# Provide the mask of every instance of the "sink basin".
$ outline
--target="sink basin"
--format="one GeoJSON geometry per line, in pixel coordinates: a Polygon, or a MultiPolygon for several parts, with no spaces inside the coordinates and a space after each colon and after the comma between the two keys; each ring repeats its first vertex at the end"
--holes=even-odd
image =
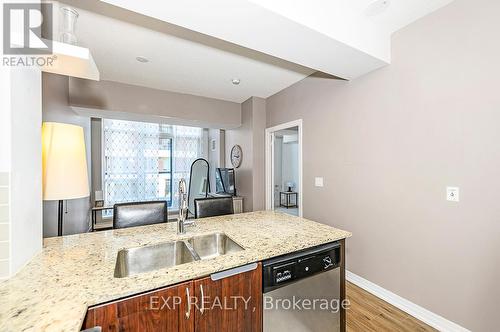
{"type": "Polygon", "coordinates": [[[192,262],[196,259],[183,241],[163,243],[153,245],[119,250],[116,262],[114,276],[118,278],[126,277],[137,274],[191,262],[192,262]]]}
{"type": "Polygon", "coordinates": [[[214,233],[207,235],[201,236],[188,239],[187,241],[193,248],[195,252],[199,255],[200,259],[207,259],[231,253],[240,251],[244,249],[224,233],[214,233]]]}
{"type": "Polygon", "coordinates": [[[191,262],[202,259],[207,259],[243,250],[245,250],[224,233],[214,233],[202,236],[194,237],[184,241],[169,242],[153,245],[133,248],[123,249],[118,252],[114,274],[115,278],[121,278],[169,267],[191,262]]]}

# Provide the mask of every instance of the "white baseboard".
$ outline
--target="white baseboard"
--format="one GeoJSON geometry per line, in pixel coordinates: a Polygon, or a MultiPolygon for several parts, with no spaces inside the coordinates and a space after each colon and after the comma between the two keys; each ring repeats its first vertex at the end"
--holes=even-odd
{"type": "Polygon", "coordinates": [[[459,325],[440,316],[389,291],[355,274],[349,271],[346,271],[346,279],[350,282],[383,300],[421,321],[438,330],[444,332],[470,332],[470,331],[459,325]]]}

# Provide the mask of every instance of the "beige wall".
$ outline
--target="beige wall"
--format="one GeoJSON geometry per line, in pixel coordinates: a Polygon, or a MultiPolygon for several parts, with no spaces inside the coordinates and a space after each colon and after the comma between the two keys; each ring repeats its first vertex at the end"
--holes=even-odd
{"type": "MultiPolygon", "coordinates": [[[[68,99],[68,77],[56,74],[42,73],[42,116],[44,122],[57,122],[73,124],[83,127],[87,152],[87,160],[90,182],[91,176],[91,134],[90,118],[80,116],[73,111],[69,106],[68,99]]],[[[63,228],[63,235],[82,233],[88,231],[90,220],[90,210],[91,204],[90,197],[68,200],[65,201],[65,210],[63,228]]],[[[43,233],[44,237],[48,237],[57,236],[57,216],[58,210],[57,201],[43,201],[43,233]]]]}
{"type": "Polygon", "coordinates": [[[72,78],[70,82],[70,105],[83,108],[77,111],[89,117],[101,117],[137,121],[162,122],[175,125],[187,125],[210,128],[235,128],[241,126],[241,104],[237,103],[210,98],[178,93],[107,81],[98,82],[72,78]]]}
{"type": "Polygon", "coordinates": [[[252,136],[253,132],[252,127],[252,99],[249,99],[241,104],[242,115],[241,113],[241,120],[242,124],[240,128],[225,131],[225,141],[226,149],[225,153],[226,161],[225,166],[229,168],[233,167],[231,163],[231,150],[233,146],[237,144],[241,146],[243,154],[241,166],[235,170],[237,195],[244,197],[244,211],[246,212],[253,211],[253,182],[252,169],[253,165],[252,150],[252,136]]]}
{"type": "Polygon", "coordinates": [[[103,189],[102,159],[102,119],[94,118],[90,119],[91,132],[90,136],[91,144],[91,173],[92,177],[91,184],[91,201],[94,202],[95,200],[95,192],[104,190],[103,189]]]}
{"type": "Polygon", "coordinates": [[[265,210],[265,139],[266,117],[266,103],[265,99],[253,97],[252,99],[253,117],[253,134],[252,139],[253,169],[252,167],[253,175],[253,211],[265,210]]]}
{"type": "Polygon", "coordinates": [[[209,179],[211,188],[211,192],[216,192],[216,184],[215,169],[224,167],[225,163],[225,142],[224,144],[225,135],[224,130],[216,129],[209,129],[208,134],[208,157],[207,161],[209,162],[210,170],[210,174],[209,179]],[[214,141],[214,148],[212,151],[212,141],[214,141]]]}
{"type": "Polygon", "coordinates": [[[237,195],[244,197],[244,208],[245,212],[263,210],[265,206],[264,190],[265,180],[264,174],[265,170],[264,136],[266,121],[266,108],[264,99],[255,97],[252,97],[241,104],[242,116],[242,124],[239,128],[225,131],[225,145],[226,167],[232,168],[231,159],[231,149],[236,144],[240,145],[243,152],[242,163],[240,167],[235,170],[237,195]]]}
{"type": "Polygon", "coordinates": [[[500,207],[496,190],[500,187],[500,44],[498,40],[500,28],[500,2],[496,0],[457,0],[450,5],[410,25],[393,36],[393,62],[390,66],[350,82],[310,77],[267,99],[268,127],[299,118],[304,119],[304,216],[354,232],[347,244],[347,262],[349,270],[421,306],[474,331],[493,331],[498,329],[497,314],[500,291],[500,207]],[[445,198],[445,189],[448,185],[460,187],[460,203],[448,202],[445,198]],[[314,188],[314,176],[324,176],[325,188],[314,188]]]}

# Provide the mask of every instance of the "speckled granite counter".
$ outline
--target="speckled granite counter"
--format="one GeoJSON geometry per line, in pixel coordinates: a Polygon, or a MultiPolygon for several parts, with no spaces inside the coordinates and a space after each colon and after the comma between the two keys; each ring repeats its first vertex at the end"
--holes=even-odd
{"type": "Polygon", "coordinates": [[[256,212],[198,220],[194,226],[188,226],[186,235],[176,236],[176,224],[172,223],[45,239],[43,251],[38,255],[14,277],[0,284],[0,331],[79,331],[88,306],[97,304],[200,277],[216,272],[349,237],[350,233],[304,219],[273,212],[256,212]],[[187,238],[196,235],[211,233],[217,231],[223,231],[246,249],[239,252],[206,260],[197,261],[127,278],[114,278],[113,274],[117,252],[121,249],[187,238]]]}

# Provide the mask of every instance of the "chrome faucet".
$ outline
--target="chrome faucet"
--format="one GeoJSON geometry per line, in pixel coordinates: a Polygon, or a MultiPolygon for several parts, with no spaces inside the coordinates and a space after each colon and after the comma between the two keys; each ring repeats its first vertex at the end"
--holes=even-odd
{"type": "Polygon", "coordinates": [[[186,182],[184,178],[182,178],[179,183],[179,214],[177,226],[177,234],[185,234],[185,222],[188,211],[187,188],[186,182]]]}

